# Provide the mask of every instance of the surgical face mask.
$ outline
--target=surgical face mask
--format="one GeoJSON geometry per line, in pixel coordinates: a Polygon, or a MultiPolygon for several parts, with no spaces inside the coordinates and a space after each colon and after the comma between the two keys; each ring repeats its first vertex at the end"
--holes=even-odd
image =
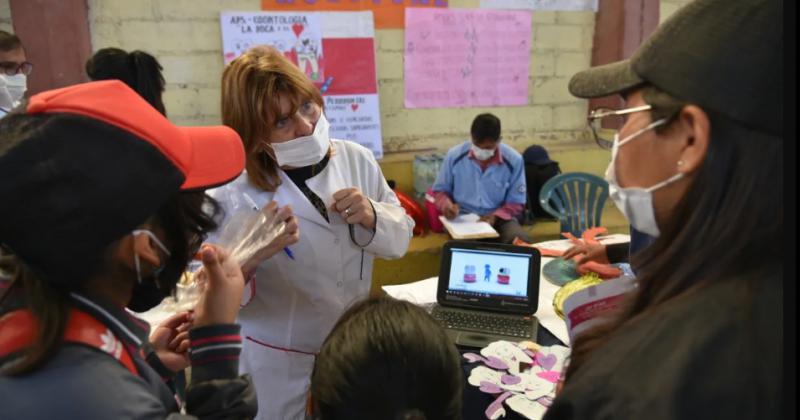
{"type": "Polygon", "coordinates": [[[496,148],[488,149],[483,149],[478,147],[474,144],[471,145],[471,150],[475,158],[480,161],[485,161],[493,157],[496,151],[496,148]]]}
{"type": "Polygon", "coordinates": [[[319,163],[326,155],[330,147],[329,124],[324,114],[320,114],[312,134],[281,143],[272,143],[270,146],[274,152],[274,156],[279,166],[303,167],[319,163]]]}
{"type": "Polygon", "coordinates": [[[12,103],[12,108],[17,106],[25,93],[27,89],[27,75],[20,73],[12,76],[4,75],[6,87],[12,103]]]}
{"type": "MultiPolygon", "coordinates": [[[[134,261],[137,277],[137,282],[134,286],[131,298],[127,306],[131,310],[137,312],[144,312],[158,305],[163,299],[169,295],[171,291],[171,287],[166,290],[159,285],[159,277],[167,265],[167,259],[164,260],[160,266],[153,271],[152,278],[142,279],[141,266],[139,255],[135,252],[134,257],[134,261]]],[[[170,258],[171,254],[164,244],[151,232],[147,230],[134,230],[131,234],[136,235],[143,234],[149,236],[160,249],[170,258]]]]}
{"type": "Polygon", "coordinates": [[[619,147],[636,138],[645,132],[666,123],[666,119],[662,119],[652,123],[621,140],[615,135],[612,151],[612,158],[605,173],[605,179],[609,185],[609,196],[633,227],[637,230],[653,237],[658,237],[660,233],[655,217],[653,203],[653,192],[681,179],[684,175],[680,172],[666,180],[648,188],[623,188],[617,183],[615,164],[619,147]]]}

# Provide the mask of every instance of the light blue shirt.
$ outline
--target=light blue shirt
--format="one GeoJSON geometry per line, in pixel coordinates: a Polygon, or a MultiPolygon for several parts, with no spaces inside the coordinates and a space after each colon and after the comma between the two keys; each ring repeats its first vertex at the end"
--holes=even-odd
{"type": "Polygon", "coordinates": [[[491,164],[483,172],[478,163],[469,158],[469,152],[472,142],[468,141],[450,149],[446,155],[436,181],[433,186],[433,191],[441,191],[447,193],[460,208],[465,212],[481,215],[489,214],[506,203],[526,204],[526,183],[524,173],[524,163],[521,154],[503,143],[499,145],[503,162],[499,164],[491,164]]]}

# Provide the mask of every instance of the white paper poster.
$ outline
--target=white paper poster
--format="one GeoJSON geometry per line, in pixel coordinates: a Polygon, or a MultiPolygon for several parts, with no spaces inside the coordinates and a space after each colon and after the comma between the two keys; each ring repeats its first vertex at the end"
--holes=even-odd
{"type": "Polygon", "coordinates": [[[331,125],[331,137],[353,141],[371,150],[377,160],[382,158],[382,141],[375,58],[374,29],[372,12],[262,12],[222,12],[220,18],[225,65],[254,45],[272,45],[279,49],[299,67],[322,92],[325,106],[325,113],[331,125]]]}

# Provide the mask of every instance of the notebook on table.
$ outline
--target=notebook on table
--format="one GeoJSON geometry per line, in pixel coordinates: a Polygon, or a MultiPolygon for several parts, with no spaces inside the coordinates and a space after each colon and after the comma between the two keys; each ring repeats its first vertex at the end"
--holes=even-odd
{"type": "Polygon", "coordinates": [[[489,223],[479,220],[479,216],[475,214],[462,214],[452,219],[448,219],[443,216],[439,216],[439,219],[452,238],[457,239],[473,239],[494,238],[499,237],[499,234],[489,223]]]}
{"type": "Polygon", "coordinates": [[[431,313],[442,325],[451,339],[458,345],[470,347],[484,347],[493,341],[502,340],[512,341],[535,340],[538,327],[538,322],[534,315],[538,306],[539,280],[541,258],[538,249],[504,244],[461,241],[449,241],[443,247],[442,260],[437,289],[437,303],[432,306],[431,313]]]}

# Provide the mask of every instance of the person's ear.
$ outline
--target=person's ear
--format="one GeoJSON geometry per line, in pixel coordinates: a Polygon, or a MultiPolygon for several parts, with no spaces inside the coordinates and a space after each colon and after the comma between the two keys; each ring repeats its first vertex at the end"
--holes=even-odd
{"type": "Polygon", "coordinates": [[[119,242],[119,246],[117,249],[118,259],[131,269],[135,271],[135,259],[134,255],[138,255],[141,263],[146,263],[152,267],[159,267],[161,264],[161,257],[152,240],[147,234],[135,234],[131,233],[122,238],[119,242]]]}
{"type": "Polygon", "coordinates": [[[679,157],[677,164],[677,170],[685,175],[689,175],[695,172],[702,164],[707,154],[710,141],[711,128],[709,118],[705,111],[694,105],[686,105],[679,113],[673,125],[673,129],[678,130],[680,141],[678,147],[680,148],[679,157]]]}

